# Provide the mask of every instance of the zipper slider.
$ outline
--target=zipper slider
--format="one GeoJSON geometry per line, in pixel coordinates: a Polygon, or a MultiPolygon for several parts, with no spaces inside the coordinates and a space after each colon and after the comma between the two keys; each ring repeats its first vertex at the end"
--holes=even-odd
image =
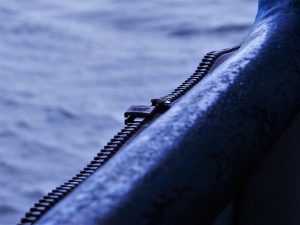
{"type": "Polygon", "coordinates": [[[156,106],[159,110],[159,112],[163,113],[164,112],[170,108],[171,102],[168,98],[168,96],[165,96],[165,97],[153,99],[151,100],[152,104],[152,105],[156,106]]]}

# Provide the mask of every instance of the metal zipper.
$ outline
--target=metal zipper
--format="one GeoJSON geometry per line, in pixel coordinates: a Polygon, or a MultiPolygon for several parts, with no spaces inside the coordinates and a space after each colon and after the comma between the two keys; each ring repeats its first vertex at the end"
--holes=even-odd
{"type": "Polygon", "coordinates": [[[20,225],[31,225],[38,221],[39,219],[55,205],[85,180],[105,163],[139,131],[146,123],[150,122],[150,120],[166,111],[172,104],[193,87],[208,73],[218,58],[226,54],[231,53],[239,49],[241,46],[234,46],[234,47],[221,50],[222,51],[215,51],[207,53],[204,57],[194,73],[172,92],[168,95],[161,98],[153,99],[151,100],[152,104],[151,106],[143,105],[135,105],[130,107],[125,113],[125,125],[123,129],[114,136],[94,158],[88,165],[72,178],[47,194],[30,208],[29,210],[21,220],[20,225]]]}

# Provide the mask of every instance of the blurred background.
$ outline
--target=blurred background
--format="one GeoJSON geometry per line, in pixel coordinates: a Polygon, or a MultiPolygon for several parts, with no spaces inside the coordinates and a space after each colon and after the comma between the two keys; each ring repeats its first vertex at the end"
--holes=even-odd
{"type": "Polygon", "coordinates": [[[131,104],[150,104],[150,99],[166,94],[192,73],[202,57],[206,52],[232,46],[242,41],[255,17],[257,6],[256,0],[152,0],[145,1],[135,0],[102,0],[94,1],[52,0],[0,1],[0,106],[0,224],[15,224],[28,208],[42,196],[71,177],[83,167],[98,151],[123,125],[123,113],[131,104]]]}

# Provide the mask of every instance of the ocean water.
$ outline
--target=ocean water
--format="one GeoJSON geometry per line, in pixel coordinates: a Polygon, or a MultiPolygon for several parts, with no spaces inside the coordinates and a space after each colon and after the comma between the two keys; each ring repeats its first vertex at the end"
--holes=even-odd
{"type": "Polygon", "coordinates": [[[123,112],[132,104],[149,104],[151,98],[166,94],[193,72],[203,54],[209,51],[232,46],[242,41],[255,17],[257,2],[253,0],[153,0],[146,1],[130,0],[100,0],[96,1],[48,0],[0,1],[0,100],[0,224],[15,224],[27,209],[42,196],[75,174],[92,158],[111,136],[121,128],[123,123],[123,112]]]}

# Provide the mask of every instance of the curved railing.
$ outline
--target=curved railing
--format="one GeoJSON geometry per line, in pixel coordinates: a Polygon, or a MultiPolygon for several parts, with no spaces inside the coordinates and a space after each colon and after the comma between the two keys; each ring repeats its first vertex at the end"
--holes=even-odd
{"type": "MultiPolygon", "coordinates": [[[[91,176],[83,182],[37,221],[37,224],[148,224],[211,224],[218,214],[236,194],[245,181],[267,155],[270,148],[290,123],[300,109],[300,59],[300,26],[298,10],[298,0],[278,1],[262,0],[256,21],[248,37],[234,54],[229,55],[202,80],[173,104],[171,108],[151,122],[128,143],[123,144],[117,153],[99,169],[95,170],[91,176]]],[[[135,120],[129,120],[128,131],[137,129],[135,120]]],[[[127,116],[144,114],[132,107],[127,116]]]]}

